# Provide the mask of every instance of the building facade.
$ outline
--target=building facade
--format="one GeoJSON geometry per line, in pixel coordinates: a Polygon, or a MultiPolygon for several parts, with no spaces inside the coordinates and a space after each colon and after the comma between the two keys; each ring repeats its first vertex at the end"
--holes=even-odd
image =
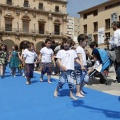
{"type": "Polygon", "coordinates": [[[112,22],[115,21],[120,21],[120,0],[110,0],[108,1],[103,3],[88,9],[83,11],[78,12],[79,15],[80,13],[80,33],[87,34],[89,37],[91,42],[91,40],[98,42],[99,44],[104,42],[105,39],[110,39],[110,38],[113,34],[113,29],[111,27],[112,22]]]}
{"type": "Polygon", "coordinates": [[[66,21],[67,17],[66,10],[67,1],[65,0],[0,0],[0,42],[3,42],[7,44],[8,48],[11,48],[13,44],[17,44],[20,48],[21,50],[23,47],[23,43],[27,42],[28,41],[34,43],[35,46],[37,51],[39,51],[41,47],[41,43],[48,37],[53,37],[51,38],[57,41],[61,40],[64,35],[66,35],[66,21]]]}
{"type": "Polygon", "coordinates": [[[79,35],[80,27],[80,18],[69,16],[67,18],[67,24],[66,28],[67,28],[66,36],[68,36],[72,38],[76,43],[77,41],[77,36],[79,35]]]}

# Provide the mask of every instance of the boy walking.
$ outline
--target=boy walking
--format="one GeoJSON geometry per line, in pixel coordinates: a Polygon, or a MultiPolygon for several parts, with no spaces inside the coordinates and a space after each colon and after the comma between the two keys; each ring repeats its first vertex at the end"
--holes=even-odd
{"type": "Polygon", "coordinates": [[[50,80],[52,69],[52,60],[55,67],[54,55],[53,50],[49,47],[51,47],[51,41],[48,37],[45,41],[45,47],[43,47],[40,51],[39,60],[41,61],[42,69],[41,73],[40,82],[43,82],[43,77],[45,73],[47,73],[48,81],[48,83],[52,83],[50,80]]]}
{"type": "Polygon", "coordinates": [[[37,59],[37,55],[34,51],[34,45],[31,43],[28,44],[28,49],[24,54],[24,63],[22,64],[25,64],[25,74],[27,79],[26,83],[27,85],[31,84],[31,78],[33,78],[34,65],[34,61],[37,59]]]}
{"type": "Polygon", "coordinates": [[[59,65],[60,67],[60,72],[59,81],[57,87],[54,92],[54,97],[57,97],[58,95],[59,89],[61,89],[67,80],[70,91],[70,97],[75,100],[77,100],[76,96],[75,98],[73,94],[74,84],[74,60],[80,64],[81,64],[79,60],[77,59],[77,55],[75,51],[71,49],[70,50],[71,44],[69,39],[64,39],[62,45],[63,45],[63,49],[59,51],[58,52],[56,57],[59,65]]]}

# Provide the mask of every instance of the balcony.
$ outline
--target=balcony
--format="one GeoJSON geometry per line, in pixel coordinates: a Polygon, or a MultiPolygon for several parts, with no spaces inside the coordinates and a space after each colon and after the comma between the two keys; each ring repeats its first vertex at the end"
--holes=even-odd
{"type": "MultiPolygon", "coordinates": [[[[39,30],[31,29],[28,31],[24,31],[24,30],[20,28],[21,29],[17,28],[9,28],[1,27],[0,29],[0,33],[9,34],[13,35],[17,36],[15,35],[20,36],[32,36],[36,37],[34,36],[45,37],[49,37],[50,35],[51,34],[47,31],[46,31],[42,32],[44,31],[40,32],[39,30]]],[[[56,37],[62,37],[63,33],[57,32],[52,32],[52,35],[50,36],[54,37],[58,36],[56,37]]]]}

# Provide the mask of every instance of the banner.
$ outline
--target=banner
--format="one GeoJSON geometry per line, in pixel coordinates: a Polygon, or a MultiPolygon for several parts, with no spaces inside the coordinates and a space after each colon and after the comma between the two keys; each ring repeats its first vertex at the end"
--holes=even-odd
{"type": "Polygon", "coordinates": [[[98,28],[98,44],[100,44],[104,43],[105,35],[105,28],[104,27],[102,28],[98,28]]]}

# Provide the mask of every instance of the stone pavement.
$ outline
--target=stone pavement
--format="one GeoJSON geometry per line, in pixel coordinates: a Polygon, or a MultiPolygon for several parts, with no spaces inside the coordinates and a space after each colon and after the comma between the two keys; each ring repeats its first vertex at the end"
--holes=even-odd
{"type": "MultiPolygon", "coordinates": [[[[116,76],[115,72],[110,72],[112,73],[108,73],[108,80],[112,81],[112,84],[110,85],[100,84],[98,79],[97,77],[92,85],[86,85],[86,87],[96,90],[107,93],[113,95],[120,96],[120,83],[117,83],[116,80],[116,76]]],[[[52,76],[52,77],[57,79],[60,77],[53,75],[52,76]]],[[[36,71],[36,72],[40,74],[40,72],[36,71]]]]}

